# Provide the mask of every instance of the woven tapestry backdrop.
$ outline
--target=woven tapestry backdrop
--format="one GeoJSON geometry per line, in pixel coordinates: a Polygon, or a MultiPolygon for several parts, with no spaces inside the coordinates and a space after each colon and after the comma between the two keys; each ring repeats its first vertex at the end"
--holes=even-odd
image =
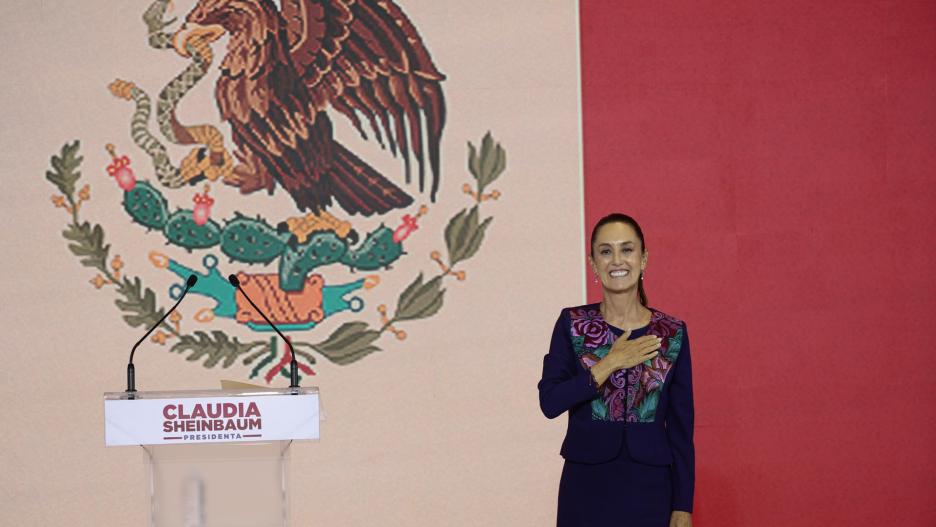
{"type": "MultiPolygon", "coordinates": [[[[294,342],[317,345],[351,322],[356,345],[302,347],[303,385],[320,387],[325,415],[321,442],[293,444],[291,470],[293,525],[546,525],[554,516],[562,429],[540,415],[535,387],[558,309],[584,301],[577,7],[576,2],[399,0],[441,75],[446,110],[437,200],[431,200],[432,169],[426,164],[427,189],[420,191],[416,154],[411,157],[412,181],[406,182],[404,162],[379,146],[367,118],[360,113],[367,140],[361,138],[350,119],[333,108],[328,110],[338,142],[414,199],[412,204],[367,217],[347,212],[346,203],[326,209],[340,222],[350,221],[358,241],[339,222],[323,232],[299,210],[286,185],[244,194],[226,180],[225,155],[209,124],[231,156],[235,119],[221,119],[215,88],[232,36],[215,34],[208,13],[197,14],[214,57],[203,79],[173,96],[179,128],[168,127],[180,143],[186,134],[206,139],[205,145],[175,145],[153,119],[171,113],[154,102],[174,76],[208,58],[203,47],[188,58],[148,40],[143,17],[152,1],[14,1],[0,6],[2,57],[0,156],[8,185],[0,196],[6,268],[0,417],[6,443],[0,454],[0,525],[146,525],[144,454],[136,448],[103,448],[102,392],[123,390],[127,354],[156,307],[171,306],[170,291],[189,271],[201,274],[198,284],[211,284],[209,269],[262,276],[263,304],[292,325],[294,342]],[[314,268],[290,298],[279,275],[279,261],[319,236],[350,247],[339,260],[314,268]],[[226,229],[233,220],[269,235],[274,262],[249,265],[238,252],[219,248],[207,219],[226,229]],[[124,207],[126,187],[146,180],[155,211],[161,195],[183,230],[172,230],[173,219],[144,228],[124,207]],[[356,301],[320,318],[318,288],[351,284],[356,301]],[[413,308],[385,329],[379,305],[392,317],[401,314],[399,298],[422,272],[425,279],[413,308]],[[155,140],[164,145],[175,168],[194,151],[195,172],[156,171],[155,140]],[[147,137],[135,123],[142,109],[138,89],[154,100],[147,137]],[[382,247],[390,265],[367,268],[360,256],[382,247]],[[468,212],[479,202],[473,169],[489,178],[500,169],[497,179],[485,183],[477,216],[468,212]],[[206,179],[174,189],[172,179],[203,172],[206,179]],[[69,189],[79,155],[81,178],[69,189]],[[75,212],[87,230],[70,228],[75,212]],[[374,232],[384,237],[358,252],[374,232]],[[383,227],[407,237],[399,245],[383,227]],[[140,289],[122,282],[139,276],[140,289]],[[483,161],[472,162],[470,143],[483,161]]],[[[215,388],[223,378],[282,386],[288,382],[277,366],[285,355],[281,344],[269,350],[270,334],[249,329],[255,319],[222,288],[190,294],[180,308],[181,318],[141,347],[135,357],[138,390],[215,388]],[[255,345],[228,363],[218,335],[255,345]]],[[[196,2],[179,0],[165,17],[186,17],[196,2]]],[[[263,133],[269,121],[255,118],[240,134],[263,133]]],[[[432,89],[437,78],[425,65],[420,89],[432,89]]],[[[180,21],[155,33],[177,31],[180,21]]],[[[254,3],[270,12],[272,1],[254,3]]]]}

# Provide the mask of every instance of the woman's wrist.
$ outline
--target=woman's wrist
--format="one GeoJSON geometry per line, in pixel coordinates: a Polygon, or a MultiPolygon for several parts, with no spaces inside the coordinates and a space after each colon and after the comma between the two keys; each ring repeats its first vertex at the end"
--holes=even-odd
{"type": "Polygon", "coordinates": [[[590,373],[590,377],[591,383],[596,389],[599,389],[602,383],[598,378],[594,369],[591,369],[589,373],[590,373]]]}
{"type": "Polygon", "coordinates": [[[600,387],[607,379],[610,373],[607,368],[608,365],[605,359],[595,364],[590,368],[590,374],[596,385],[596,387],[600,387]]]}

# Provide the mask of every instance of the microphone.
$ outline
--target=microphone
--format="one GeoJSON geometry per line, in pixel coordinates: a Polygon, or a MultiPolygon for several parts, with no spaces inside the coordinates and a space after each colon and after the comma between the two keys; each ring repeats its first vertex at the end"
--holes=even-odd
{"type": "Polygon", "coordinates": [[[291,343],[282,333],[279,329],[255,303],[250,298],[242,288],[238,279],[233,273],[228,278],[230,283],[237,289],[254,309],[274,330],[286,344],[290,351],[291,356],[290,367],[290,379],[291,383],[289,388],[293,389],[293,394],[298,393],[299,384],[298,377],[298,365],[295,352],[291,343]]]}
{"type": "Polygon", "coordinates": [[[134,399],[136,390],[135,387],[135,369],[133,363],[133,358],[136,350],[156,328],[160,326],[163,322],[178,306],[189,290],[194,286],[197,281],[197,276],[193,274],[188,277],[185,288],[174,305],[160,318],[158,322],[149,329],[146,333],[132,348],[129,361],[127,367],[127,388],[126,392],[129,399],[134,399]]]}

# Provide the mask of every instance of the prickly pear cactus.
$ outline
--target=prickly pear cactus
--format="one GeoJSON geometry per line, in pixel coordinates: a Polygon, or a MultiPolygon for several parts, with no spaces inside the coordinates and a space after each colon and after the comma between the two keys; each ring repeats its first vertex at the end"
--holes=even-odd
{"type": "Polygon", "coordinates": [[[218,244],[221,237],[221,228],[215,221],[210,219],[203,225],[197,225],[194,220],[192,210],[180,209],[170,215],[164,229],[164,234],[169,243],[180,246],[188,250],[208,248],[218,244]]]}
{"type": "Polygon", "coordinates": [[[340,261],[348,250],[347,243],[333,232],[326,231],[313,234],[307,243],[297,247],[287,249],[283,254],[279,264],[280,286],[283,290],[290,291],[301,290],[305,281],[305,277],[315,268],[340,261]]]}
{"type": "Polygon", "coordinates": [[[229,259],[251,264],[269,264],[284,252],[290,239],[294,236],[288,232],[280,233],[261,218],[248,218],[236,212],[235,219],[226,222],[222,232],[220,249],[229,259]]]}
{"type": "Polygon", "coordinates": [[[287,291],[298,291],[303,289],[307,275],[317,268],[339,262],[354,270],[370,271],[388,267],[403,254],[402,244],[393,241],[393,230],[382,225],[367,235],[364,241],[355,248],[349,247],[348,239],[339,237],[334,231],[319,231],[310,235],[305,243],[298,245],[294,234],[274,228],[260,217],[250,218],[238,213],[222,227],[210,218],[201,226],[195,222],[192,209],[180,209],[170,214],[166,200],[160,191],[146,182],[138,182],[132,189],[124,193],[124,207],[134,221],[150,229],[161,230],[169,243],[191,251],[220,245],[221,252],[233,261],[249,264],[270,264],[279,257],[280,288],[287,291]]]}
{"type": "Polygon", "coordinates": [[[124,193],[123,205],[126,212],[130,215],[134,222],[138,223],[149,229],[163,230],[169,216],[167,201],[160,192],[147,182],[142,181],[136,183],[131,190],[124,193]]]}
{"type": "Polygon", "coordinates": [[[393,241],[393,231],[385,226],[381,226],[367,235],[363,243],[358,247],[347,252],[341,261],[353,270],[357,269],[370,271],[388,267],[402,255],[402,245],[393,241]]]}

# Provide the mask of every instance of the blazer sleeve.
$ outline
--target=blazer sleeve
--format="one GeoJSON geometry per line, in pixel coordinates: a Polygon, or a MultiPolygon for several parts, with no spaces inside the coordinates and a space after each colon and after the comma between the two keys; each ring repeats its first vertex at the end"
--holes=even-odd
{"type": "Polygon", "coordinates": [[[665,426],[674,461],[672,466],[673,484],[672,509],[692,513],[695,473],[695,456],[693,436],[694,424],[694,410],[692,380],[692,369],[688,333],[684,325],[683,330],[683,338],[674,370],[669,393],[669,406],[665,426]]]}
{"type": "Polygon", "coordinates": [[[590,371],[580,366],[572,348],[570,329],[570,320],[566,310],[562,311],[556,323],[552,336],[549,351],[544,358],[542,377],[538,384],[540,407],[546,417],[552,419],[581,403],[592,400],[599,395],[590,371]]]}

